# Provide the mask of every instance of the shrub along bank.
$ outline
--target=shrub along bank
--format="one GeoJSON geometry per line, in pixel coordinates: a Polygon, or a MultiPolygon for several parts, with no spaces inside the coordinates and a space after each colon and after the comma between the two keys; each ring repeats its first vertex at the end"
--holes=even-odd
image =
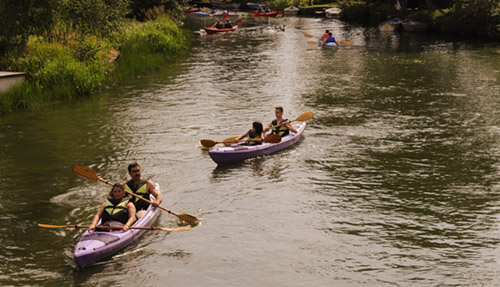
{"type": "Polygon", "coordinates": [[[98,92],[104,87],[156,68],[180,55],[189,48],[189,33],[179,28],[175,21],[167,16],[160,16],[155,19],[144,22],[130,21],[111,37],[99,37],[87,34],[82,35],[74,30],[59,27],[54,29],[48,36],[30,36],[26,45],[23,49],[11,51],[5,55],[0,63],[1,67],[6,70],[27,72],[27,78],[20,84],[15,86],[8,91],[0,94],[0,115],[22,109],[37,109],[55,101],[88,96],[98,92]]]}
{"type": "Polygon", "coordinates": [[[405,19],[411,19],[423,22],[429,23],[432,31],[458,34],[473,37],[479,37],[491,40],[500,40],[500,1],[494,0],[452,1],[445,7],[438,8],[437,1],[430,1],[436,3],[430,8],[426,9],[420,8],[409,9],[397,11],[393,1],[379,0],[381,1],[356,1],[341,1],[340,8],[342,9],[341,20],[353,24],[365,26],[376,26],[381,22],[395,16],[405,19]]]}

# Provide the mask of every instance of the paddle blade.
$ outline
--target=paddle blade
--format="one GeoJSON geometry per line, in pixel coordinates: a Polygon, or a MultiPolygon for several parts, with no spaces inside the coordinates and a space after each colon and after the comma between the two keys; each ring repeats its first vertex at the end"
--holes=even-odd
{"type": "Polygon", "coordinates": [[[212,140],[207,139],[204,139],[200,140],[200,142],[203,147],[207,147],[207,148],[215,146],[216,142],[212,140]]]}
{"type": "Polygon", "coordinates": [[[91,169],[88,167],[79,165],[75,165],[73,168],[73,172],[78,175],[88,179],[97,180],[99,180],[99,178],[97,174],[91,169]]]}
{"type": "Polygon", "coordinates": [[[193,216],[186,214],[177,214],[177,216],[180,220],[191,223],[192,224],[197,224],[199,223],[199,219],[193,216]]]}
{"type": "Polygon", "coordinates": [[[316,41],[307,41],[308,44],[318,44],[318,42],[316,41]]]}
{"type": "Polygon", "coordinates": [[[339,41],[339,44],[342,45],[353,45],[353,42],[351,41],[339,41]]]}
{"type": "Polygon", "coordinates": [[[273,134],[266,136],[264,139],[265,142],[272,143],[277,143],[281,142],[281,136],[277,134],[273,134]]]}
{"type": "Polygon", "coordinates": [[[235,21],[237,23],[242,23],[243,20],[241,18],[235,21]]]}
{"type": "Polygon", "coordinates": [[[313,38],[314,36],[310,34],[304,33],[304,36],[308,38],[313,38]]]}
{"type": "Polygon", "coordinates": [[[298,121],[307,121],[313,118],[313,112],[309,111],[304,113],[303,113],[296,118],[295,120],[298,121]]]}
{"type": "Polygon", "coordinates": [[[234,136],[236,137],[231,137],[224,140],[223,142],[225,146],[230,146],[238,142],[237,141],[238,136],[234,136]]]}
{"type": "Polygon", "coordinates": [[[229,13],[225,13],[223,17],[224,19],[228,17],[229,17],[229,13]]]}

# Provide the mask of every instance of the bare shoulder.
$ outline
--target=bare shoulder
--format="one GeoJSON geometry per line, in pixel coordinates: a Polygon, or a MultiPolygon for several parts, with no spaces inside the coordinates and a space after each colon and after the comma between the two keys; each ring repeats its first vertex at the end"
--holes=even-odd
{"type": "Polygon", "coordinates": [[[154,181],[152,181],[148,179],[149,180],[146,180],[147,189],[150,191],[151,190],[156,190],[155,184],[152,182],[154,181]]]}

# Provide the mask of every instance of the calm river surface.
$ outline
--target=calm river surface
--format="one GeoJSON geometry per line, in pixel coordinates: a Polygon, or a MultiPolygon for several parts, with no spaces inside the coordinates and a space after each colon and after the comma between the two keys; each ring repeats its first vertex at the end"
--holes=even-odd
{"type": "MultiPolygon", "coordinates": [[[[500,46],[435,36],[404,33],[382,34],[375,30],[348,27],[337,21],[312,18],[255,19],[246,14],[237,32],[206,37],[198,32],[213,19],[189,17],[185,25],[194,32],[194,47],[191,56],[90,99],[53,106],[44,111],[18,113],[0,118],[0,285],[9,286],[499,286],[500,275],[500,46]],[[115,182],[129,178],[125,167],[134,160],[142,164],[143,174],[161,185],[167,209],[204,218],[202,225],[184,233],[151,232],[118,255],[78,271],[71,253],[83,230],[38,228],[36,224],[88,224],[110,189],[100,182],[80,178],[70,171],[75,163],[90,166],[102,177],[115,182]],[[272,121],[277,104],[285,107],[285,116],[291,119],[308,110],[316,115],[309,123],[299,144],[283,152],[219,168],[199,146],[200,138],[219,140],[246,132],[254,120],[272,121]],[[304,33],[319,35],[328,28],[340,39],[355,43],[332,52],[307,43],[304,33]],[[286,25],[286,31],[275,33],[263,28],[269,25],[286,25]]],[[[175,217],[163,212],[156,225],[174,227],[179,225],[175,217]]]]}

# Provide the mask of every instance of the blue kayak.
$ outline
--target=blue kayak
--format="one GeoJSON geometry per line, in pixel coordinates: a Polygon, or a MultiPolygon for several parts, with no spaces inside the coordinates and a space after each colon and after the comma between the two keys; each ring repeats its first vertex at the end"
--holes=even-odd
{"type": "Polygon", "coordinates": [[[323,42],[322,40],[318,40],[318,46],[325,48],[335,48],[339,46],[334,42],[328,42],[324,43],[324,44],[323,46],[323,42]]]}

